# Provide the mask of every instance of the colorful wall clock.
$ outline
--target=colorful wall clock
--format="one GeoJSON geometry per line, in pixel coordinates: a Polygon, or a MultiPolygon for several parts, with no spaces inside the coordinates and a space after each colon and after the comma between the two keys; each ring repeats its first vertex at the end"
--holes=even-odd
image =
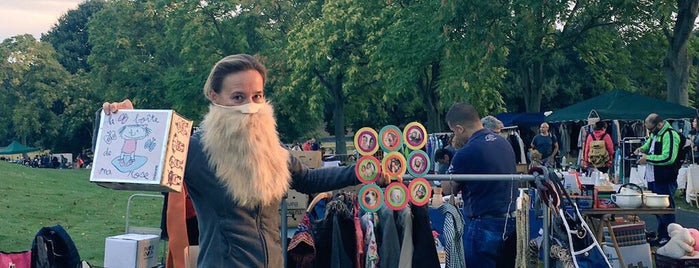
{"type": "Polygon", "coordinates": [[[418,150],[424,148],[427,143],[427,132],[424,126],[418,122],[412,122],[407,124],[403,132],[403,139],[405,143],[406,147],[412,150],[418,150]]]}
{"type": "Polygon", "coordinates": [[[400,210],[404,208],[408,205],[410,199],[408,189],[402,182],[393,182],[386,187],[384,194],[385,205],[393,210],[400,210]]]}
{"type": "Polygon", "coordinates": [[[407,158],[408,167],[407,168],[408,172],[414,177],[422,177],[426,175],[429,171],[430,167],[430,160],[426,152],[421,150],[417,150],[410,153],[407,158]]]}
{"type": "Polygon", "coordinates": [[[354,138],[354,144],[355,148],[360,155],[373,155],[378,151],[379,147],[378,140],[378,136],[377,132],[373,129],[368,127],[363,127],[356,132],[354,138]]]}
{"type": "Polygon", "coordinates": [[[373,156],[369,155],[363,156],[356,162],[355,168],[355,172],[356,176],[362,183],[367,184],[374,183],[378,178],[381,171],[381,164],[379,160],[373,156]]]}
{"type": "Polygon", "coordinates": [[[362,209],[367,212],[375,212],[379,210],[382,205],[383,197],[383,193],[382,189],[375,184],[368,184],[361,187],[358,193],[359,199],[359,204],[362,209]]]}
{"type": "Polygon", "coordinates": [[[411,181],[409,185],[410,198],[411,202],[415,205],[420,206],[426,205],[429,201],[431,194],[431,187],[429,183],[423,178],[416,178],[411,181]]]}
{"type": "Polygon", "coordinates": [[[380,145],[383,150],[387,152],[392,152],[400,150],[403,144],[401,130],[397,126],[391,125],[387,125],[382,128],[379,133],[380,145]]]}
{"type": "Polygon", "coordinates": [[[406,161],[405,157],[401,153],[397,152],[391,152],[384,156],[382,163],[382,171],[388,175],[392,180],[396,179],[398,180],[402,179],[402,178],[405,173],[407,168],[406,161]]]}

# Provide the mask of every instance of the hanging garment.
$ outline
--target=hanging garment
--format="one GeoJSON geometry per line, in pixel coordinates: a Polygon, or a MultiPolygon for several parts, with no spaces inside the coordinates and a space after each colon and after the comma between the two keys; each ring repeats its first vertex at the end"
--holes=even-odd
{"type": "Polygon", "coordinates": [[[376,239],[374,224],[374,213],[365,213],[361,218],[362,230],[364,234],[364,246],[363,244],[365,254],[364,267],[367,268],[377,268],[379,260],[377,240],[376,239]]]}
{"type": "Polygon", "coordinates": [[[339,199],[335,199],[327,204],[325,215],[324,219],[313,225],[316,249],[316,258],[315,267],[352,268],[356,266],[354,258],[357,252],[353,217],[349,208],[345,202],[339,199]]]}
{"type": "Polygon", "coordinates": [[[401,242],[401,249],[399,261],[399,267],[404,268],[412,268],[412,258],[414,251],[413,241],[412,237],[413,235],[412,214],[410,208],[406,207],[399,211],[394,212],[401,242]]]}
{"type": "Polygon", "coordinates": [[[519,133],[520,132],[514,132],[515,136],[516,137],[519,149],[519,153],[517,156],[519,165],[520,164],[527,164],[526,153],[526,152],[523,140],[519,133]]]}
{"type": "Polygon", "coordinates": [[[357,251],[356,258],[356,267],[359,268],[363,267],[362,263],[365,252],[364,249],[364,244],[363,233],[359,216],[359,202],[355,198],[354,203],[354,224],[356,240],[357,251]]]}
{"type": "Polygon", "coordinates": [[[464,251],[463,246],[463,235],[465,223],[462,215],[456,207],[448,203],[445,203],[437,209],[445,216],[443,235],[444,234],[446,257],[446,268],[454,268],[465,267],[464,251]]]}
{"type": "Polygon", "coordinates": [[[380,255],[379,267],[384,268],[390,268],[399,267],[399,262],[401,247],[401,245],[392,210],[386,206],[382,206],[379,210],[378,213],[380,220],[377,226],[380,234],[381,234],[379,246],[379,257],[380,255]]]}
{"type": "Polygon", "coordinates": [[[431,267],[439,268],[440,266],[431,226],[430,221],[428,206],[417,206],[411,205],[411,208],[413,216],[413,236],[414,252],[412,261],[413,267],[428,268],[433,268],[431,267]]]}
{"type": "Polygon", "coordinates": [[[311,226],[311,222],[316,219],[311,212],[306,212],[300,222],[296,231],[289,242],[287,253],[288,251],[288,261],[291,267],[306,268],[313,267],[313,262],[315,258],[315,243],[312,235],[311,226]]]}

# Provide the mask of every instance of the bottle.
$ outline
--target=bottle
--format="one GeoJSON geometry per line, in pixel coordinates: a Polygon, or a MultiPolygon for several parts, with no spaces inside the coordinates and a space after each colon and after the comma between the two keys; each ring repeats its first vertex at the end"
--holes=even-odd
{"type": "Polygon", "coordinates": [[[561,163],[562,161],[562,166],[564,171],[567,171],[567,164],[566,157],[565,154],[562,158],[561,163]]]}

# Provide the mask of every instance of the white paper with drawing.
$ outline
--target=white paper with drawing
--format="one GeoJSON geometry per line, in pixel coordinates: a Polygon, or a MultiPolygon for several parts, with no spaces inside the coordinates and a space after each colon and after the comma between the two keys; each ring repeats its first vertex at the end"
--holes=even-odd
{"type": "Polygon", "coordinates": [[[181,117],[171,110],[122,110],[117,113],[109,115],[102,115],[95,152],[95,159],[91,174],[90,181],[99,183],[106,187],[122,189],[139,190],[168,190],[180,191],[181,187],[189,140],[191,134],[192,122],[181,117]],[[144,185],[155,185],[155,187],[129,187],[123,188],[123,184],[144,185]],[[112,187],[109,183],[119,183],[122,187],[112,187]]]}

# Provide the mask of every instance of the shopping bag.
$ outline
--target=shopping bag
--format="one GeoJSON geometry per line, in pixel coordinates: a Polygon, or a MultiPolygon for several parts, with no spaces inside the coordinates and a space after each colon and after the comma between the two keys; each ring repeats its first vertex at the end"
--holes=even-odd
{"type": "Polygon", "coordinates": [[[4,252],[0,251],[0,267],[5,268],[5,267],[12,268],[31,268],[31,251],[15,252],[4,252]]]}
{"type": "Polygon", "coordinates": [[[635,167],[631,167],[629,178],[629,182],[638,185],[642,187],[647,187],[647,184],[645,180],[645,175],[646,165],[638,165],[635,167]]]}

